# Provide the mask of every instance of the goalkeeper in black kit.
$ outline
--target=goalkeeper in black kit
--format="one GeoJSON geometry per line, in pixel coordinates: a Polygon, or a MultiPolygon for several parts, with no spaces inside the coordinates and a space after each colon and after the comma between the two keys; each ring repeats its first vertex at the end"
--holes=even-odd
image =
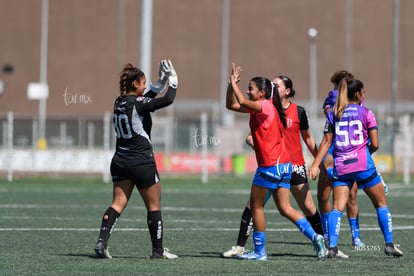
{"type": "Polygon", "coordinates": [[[112,258],[108,249],[108,241],[117,221],[125,208],[135,186],[138,190],[147,210],[147,222],[152,244],[152,252],[150,257],[154,259],[177,259],[177,255],[171,253],[168,249],[163,247],[163,222],[161,212],[161,184],[155,161],[151,140],[152,117],[150,113],[154,111],[171,105],[175,99],[178,82],[177,74],[170,60],[162,60],[160,63],[158,83],[154,85],[150,84],[150,91],[144,94],[147,88],[145,74],[139,69],[130,64],[126,65],[120,75],[120,94],[115,100],[113,112],[113,121],[116,134],[116,148],[112,160],[110,168],[113,184],[113,201],[103,215],[99,236],[94,249],[99,258],[112,258]],[[165,92],[165,96],[157,97],[156,96],[165,92]]]}

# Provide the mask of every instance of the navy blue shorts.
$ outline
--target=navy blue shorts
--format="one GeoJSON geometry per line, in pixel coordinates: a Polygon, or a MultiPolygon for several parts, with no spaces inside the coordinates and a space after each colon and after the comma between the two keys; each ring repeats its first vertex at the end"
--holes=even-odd
{"type": "Polygon", "coordinates": [[[335,170],[333,170],[333,179],[332,186],[333,188],[339,186],[347,186],[352,187],[353,184],[356,180],[358,188],[359,189],[369,188],[381,183],[381,181],[380,177],[378,174],[375,167],[370,168],[364,171],[356,172],[339,176],[337,175],[335,170]]]}

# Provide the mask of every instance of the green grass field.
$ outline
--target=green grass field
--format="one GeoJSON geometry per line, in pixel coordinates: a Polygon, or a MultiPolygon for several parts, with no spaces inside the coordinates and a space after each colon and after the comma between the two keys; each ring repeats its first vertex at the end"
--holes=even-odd
{"type": "MultiPolygon", "coordinates": [[[[394,242],[400,245],[405,254],[402,258],[385,257],[383,237],[378,227],[375,211],[365,194],[361,190],[358,196],[360,211],[361,237],[367,246],[365,251],[353,251],[347,218],[343,217],[339,242],[340,249],[351,257],[347,260],[329,259],[325,261],[317,261],[311,244],[289,221],[278,214],[273,202],[269,202],[266,207],[267,231],[267,252],[270,259],[266,262],[255,262],[221,258],[220,254],[231,247],[236,242],[241,213],[247,200],[251,178],[232,177],[210,177],[208,184],[202,184],[198,178],[162,178],[162,197],[164,228],[164,246],[180,256],[177,260],[149,260],[151,248],[146,222],[146,212],[139,194],[135,191],[128,206],[122,215],[111,237],[109,245],[113,260],[95,258],[93,248],[97,238],[102,215],[112,200],[112,184],[105,184],[98,178],[53,178],[19,179],[9,183],[4,178],[0,180],[0,275],[225,275],[342,275],[346,274],[363,275],[414,275],[414,217],[412,205],[414,197],[414,185],[389,184],[390,192],[387,198],[393,216],[394,242]]],[[[315,200],[315,184],[311,183],[315,200]]],[[[253,248],[250,239],[246,247],[253,248]]]]}

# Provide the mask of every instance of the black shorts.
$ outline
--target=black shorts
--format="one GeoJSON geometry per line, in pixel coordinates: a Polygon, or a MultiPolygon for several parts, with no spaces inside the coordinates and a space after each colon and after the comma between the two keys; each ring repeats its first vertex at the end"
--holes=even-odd
{"type": "Polygon", "coordinates": [[[155,163],[144,164],[132,166],[130,165],[127,166],[113,161],[112,160],[110,169],[112,177],[112,182],[117,182],[127,180],[131,180],[136,185],[138,189],[146,188],[159,182],[160,180],[156,165],[155,163]]]}
{"type": "Polygon", "coordinates": [[[292,187],[293,186],[306,183],[307,181],[307,176],[306,169],[305,165],[292,165],[292,175],[290,183],[292,187]]]}

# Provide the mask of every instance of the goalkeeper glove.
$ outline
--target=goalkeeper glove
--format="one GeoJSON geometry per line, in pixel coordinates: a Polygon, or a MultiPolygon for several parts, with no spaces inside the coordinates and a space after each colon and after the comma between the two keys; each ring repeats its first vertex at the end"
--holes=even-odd
{"type": "Polygon", "coordinates": [[[168,69],[170,73],[169,77],[168,78],[169,82],[169,86],[175,89],[177,89],[178,85],[178,79],[177,74],[173,66],[171,61],[169,60],[166,61],[168,69]]]}
{"type": "Polygon", "coordinates": [[[159,78],[156,84],[154,86],[151,82],[150,85],[150,90],[156,93],[163,93],[165,90],[166,83],[171,73],[168,67],[168,65],[167,60],[162,60],[160,61],[159,72],[159,78]]]}

